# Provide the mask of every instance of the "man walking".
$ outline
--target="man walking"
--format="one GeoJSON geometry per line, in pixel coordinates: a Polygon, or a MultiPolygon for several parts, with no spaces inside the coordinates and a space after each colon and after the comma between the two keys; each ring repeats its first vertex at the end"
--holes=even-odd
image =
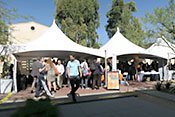
{"type": "Polygon", "coordinates": [[[82,74],[80,66],[80,62],[76,59],[75,60],[75,56],[73,55],[68,56],[70,57],[70,60],[67,65],[67,71],[68,77],[70,80],[71,87],[71,91],[70,93],[72,96],[73,101],[76,102],[75,93],[78,89],[80,85],[80,79],[82,76],[82,74]]]}

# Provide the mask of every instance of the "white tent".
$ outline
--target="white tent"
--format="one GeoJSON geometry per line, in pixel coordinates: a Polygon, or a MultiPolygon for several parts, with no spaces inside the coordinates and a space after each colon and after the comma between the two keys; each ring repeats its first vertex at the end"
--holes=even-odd
{"type": "Polygon", "coordinates": [[[100,50],[104,52],[106,51],[107,57],[112,57],[114,55],[118,56],[120,55],[131,54],[138,53],[136,54],[140,53],[144,53],[145,51],[146,50],[134,44],[127,39],[120,33],[119,28],[116,33],[114,35],[105,45],[100,48],[100,50]]]}
{"type": "MultiPolygon", "coordinates": [[[[16,52],[12,53],[18,58],[16,59],[29,59],[33,57],[51,57],[68,58],[68,55],[73,54],[79,57],[90,57],[88,56],[95,57],[104,57],[104,53],[99,50],[100,49],[95,49],[82,46],[74,42],[67,37],[58,27],[55,22],[54,20],[53,23],[51,26],[45,33],[35,40],[27,44],[21,45],[20,46],[20,47],[17,46],[16,52]]],[[[15,58],[14,69],[14,86],[15,92],[17,92],[16,73],[17,66],[17,62],[15,58]]]]}
{"type": "Polygon", "coordinates": [[[13,53],[18,57],[30,57],[43,56],[60,57],[58,56],[67,57],[71,52],[71,54],[75,54],[78,56],[89,56],[104,57],[104,52],[103,54],[100,50],[86,47],[80,45],[74,42],[67,37],[58,27],[55,22],[54,20],[53,23],[46,33],[45,33],[37,39],[36,40],[31,42],[26,45],[24,45],[20,51],[16,53],[13,53]]]}
{"type": "Polygon", "coordinates": [[[173,50],[168,46],[175,47],[175,45],[174,45],[168,41],[166,40],[161,39],[163,38],[158,38],[154,44],[146,50],[147,53],[162,57],[162,58],[169,59],[174,58],[175,56],[175,52],[174,54],[173,50]]]}

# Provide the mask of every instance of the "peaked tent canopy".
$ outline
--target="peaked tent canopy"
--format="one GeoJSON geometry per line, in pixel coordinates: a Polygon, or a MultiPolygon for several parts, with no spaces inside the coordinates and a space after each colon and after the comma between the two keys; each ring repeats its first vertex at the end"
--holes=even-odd
{"type": "Polygon", "coordinates": [[[106,51],[107,57],[113,57],[111,56],[115,55],[117,56],[126,54],[139,53],[144,53],[145,49],[142,48],[134,44],[127,39],[120,33],[119,29],[119,27],[117,31],[114,35],[105,45],[100,48],[101,51],[105,52],[106,49],[106,51]]]}
{"type": "Polygon", "coordinates": [[[161,39],[163,38],[158,38],[154,44],[146,50],[147,52],[148,53],[153,54],[157,56],[159,56],[163,58],[168,59],[175,58],[175,54],[174,51],[169,47],[175,47],[175,45],[174,45],[168,41],[166,40],[161,39]]]}
{"type": "Polygon", "coordinates": [[[66,57],[70,54],[75,54],[76,56],[83,57],[91,56],[100,57],[104,57],[104,53],[97,49],[90,48],[82,46],[74,42],[67,37],[58,27],[55,22],[54,20],[53,23],[46,33],[45,33],[37,39],[23,46],[21,50],[18,52],[14,53],[15,56],[20,57],[37,57],[41,56],[50,57],[62,57],[62,58],[66,57]]]}

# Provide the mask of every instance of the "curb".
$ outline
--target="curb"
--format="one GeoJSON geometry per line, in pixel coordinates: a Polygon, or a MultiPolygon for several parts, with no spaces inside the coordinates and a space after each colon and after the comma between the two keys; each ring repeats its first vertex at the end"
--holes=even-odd
{"type": "MultiPolygon", "coordinates": [[[[52,99],[51,97],[51,103],[57,106],[61,105],[76,104],[85,103],[98,101],[102,101],[115,99],[126,98],[132,97],[136,97],[139,96],[134,93],[130,92],[131,93],[112,93],[104,94],[90,95],[86,95],[82,96],[84,95],[79,96],[81,97],[77,96],[77,100],[79,100],[75,103],[76,102],[72,102],[72,100],[68,97],[66,96],[52,99]]],[[[24,106],[25,102],[26,101],[21,101],[19,102],[15,103],[17,104],[11,103],[7,103],[1,106],[0,107],[0,112],[3,111],[9,110],[13,110],[19,107],[24,106]]]]}

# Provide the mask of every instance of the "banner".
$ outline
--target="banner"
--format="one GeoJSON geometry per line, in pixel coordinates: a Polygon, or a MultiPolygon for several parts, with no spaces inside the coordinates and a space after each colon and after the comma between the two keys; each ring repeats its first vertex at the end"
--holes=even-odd
{"type": "Polygon", "coordinates": [[[119,90],[119,73],[116,71],[111,71],[113,72],[108,72],[107,75],[107,89],[115,89],[119,90]]]}

